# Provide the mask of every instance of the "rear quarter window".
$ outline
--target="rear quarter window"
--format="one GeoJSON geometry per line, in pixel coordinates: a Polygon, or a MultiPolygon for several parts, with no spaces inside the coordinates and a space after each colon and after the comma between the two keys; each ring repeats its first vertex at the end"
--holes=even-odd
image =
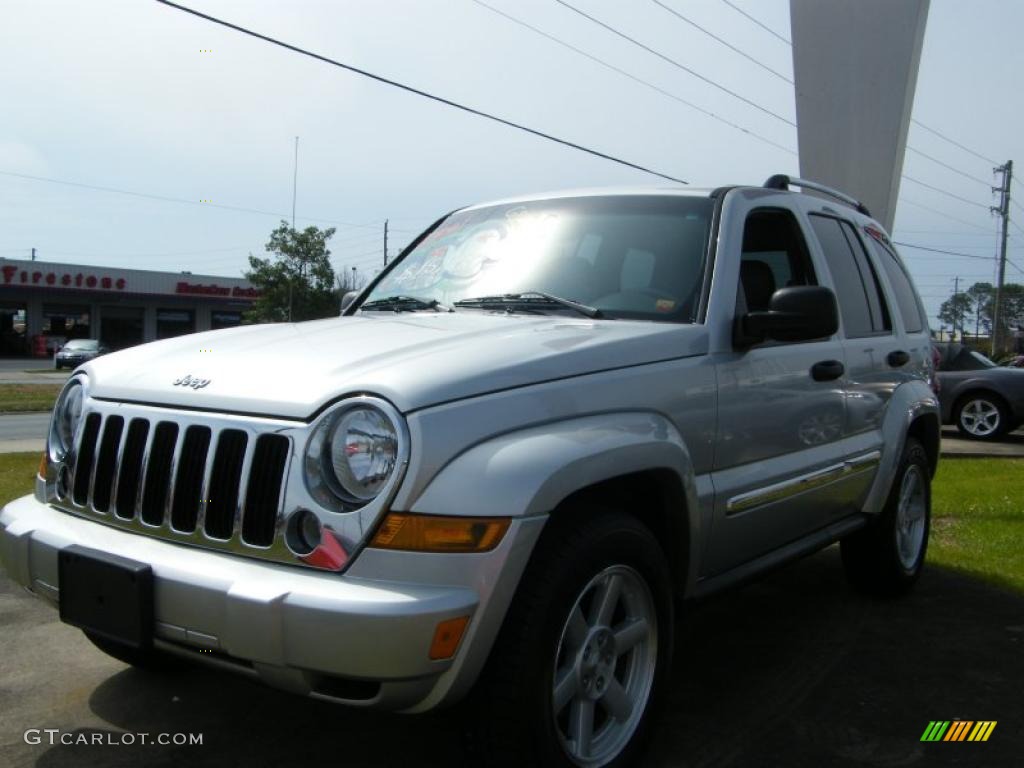
{"type": "Polygon", "coordinates": [[[918,333],[924,330],[925,323],[919,300],[908,274],[896,254],[874,236],[870,236],[869,240],[879,263],[887,276],[895,298],[907,333],[918,333]]]}

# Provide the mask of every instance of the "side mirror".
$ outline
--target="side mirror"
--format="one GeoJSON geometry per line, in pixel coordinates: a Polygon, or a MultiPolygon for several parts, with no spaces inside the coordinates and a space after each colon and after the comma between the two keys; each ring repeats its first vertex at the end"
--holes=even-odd
{"type": "Polygon", "coordinates": [[[838,330],[838,311],[835,295],[831,289],[821,286],[796,286],[778,289],[771,297],[769,310],[750,312],[737,318],[734,334],[734,342],[737,347],[745,348],[769,339],[788,342],[805,341],[829,337],[838,330]]]}
{"type": "Polygon", "coordinates": [[[341,315],[343,314],[359,295],[359,291],[349,291],[342,296],[340,308],[341,315]]]}

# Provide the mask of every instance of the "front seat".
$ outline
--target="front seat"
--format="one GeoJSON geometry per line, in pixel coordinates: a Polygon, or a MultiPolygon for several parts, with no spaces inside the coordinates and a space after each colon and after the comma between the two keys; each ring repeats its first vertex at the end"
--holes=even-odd
{"type": "Polygon", "coordinates": [[[774,274],[768,264],[759,260],[742,260],[741,265],[741,282],[748,311],[769,311],[771,298],[776,289],[774,274]]]}

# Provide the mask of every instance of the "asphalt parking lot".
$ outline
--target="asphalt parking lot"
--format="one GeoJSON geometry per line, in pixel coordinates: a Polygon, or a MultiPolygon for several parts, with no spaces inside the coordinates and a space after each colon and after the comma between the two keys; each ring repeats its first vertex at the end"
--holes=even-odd
{"type": "MultiPolygon", "coordinates": [[[[712,768],[760,766],[823,768],[834,766],[1019,766],[1024,737],[1024,597],[934,567],[926,572],[913,595],[901,601],[878,603],[856,595],[846,586],[835,547],[750,585],[689,608],[680,621],[673,691],[644,765],[712,768]],[[930,719],[998,720],[987,743],[923,743],[919,740],[930,719]]],[[[59,623],[55,613],[0,576],[0,766],[277,766],[323,764],[342,766],[450,766],[469,764],[461,745],[461,710],[416,717],[367,713],[295,697],[222,672],[190,667],[172,677],[142,673],[101,655],[75,630],[59,623]],[[59,728],[72,734],[139,733],[202,733],[203,746],[67,746],[25,743],[24,731],[31,728],[59,728]]]]}

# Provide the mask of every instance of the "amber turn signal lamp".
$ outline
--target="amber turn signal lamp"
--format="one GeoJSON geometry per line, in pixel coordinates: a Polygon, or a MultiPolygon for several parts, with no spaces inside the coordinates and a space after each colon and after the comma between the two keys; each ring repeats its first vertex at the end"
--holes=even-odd
{"type": "Polygon", "coordinates": [[[500,543],[510,524],[510,518],[464,517],[392,513],[387,514],[368,546],[380,548],[442,553],[469,553],[490,551],[500,543]]]}
{"type": "Polygon", "coordinates": [[[46,478],[47,466],[47,453],[44,451],[41,456],[39,465],[38,470],[38,476],[44,479],[46,478]]]}
{"type": "Polygon", "coordinates": [[[428,655],[431,660],[439,660],[448,659],[454,656],[469,621],[469,617],[465,616],[443,621],[437,625],[428,655]]]}

